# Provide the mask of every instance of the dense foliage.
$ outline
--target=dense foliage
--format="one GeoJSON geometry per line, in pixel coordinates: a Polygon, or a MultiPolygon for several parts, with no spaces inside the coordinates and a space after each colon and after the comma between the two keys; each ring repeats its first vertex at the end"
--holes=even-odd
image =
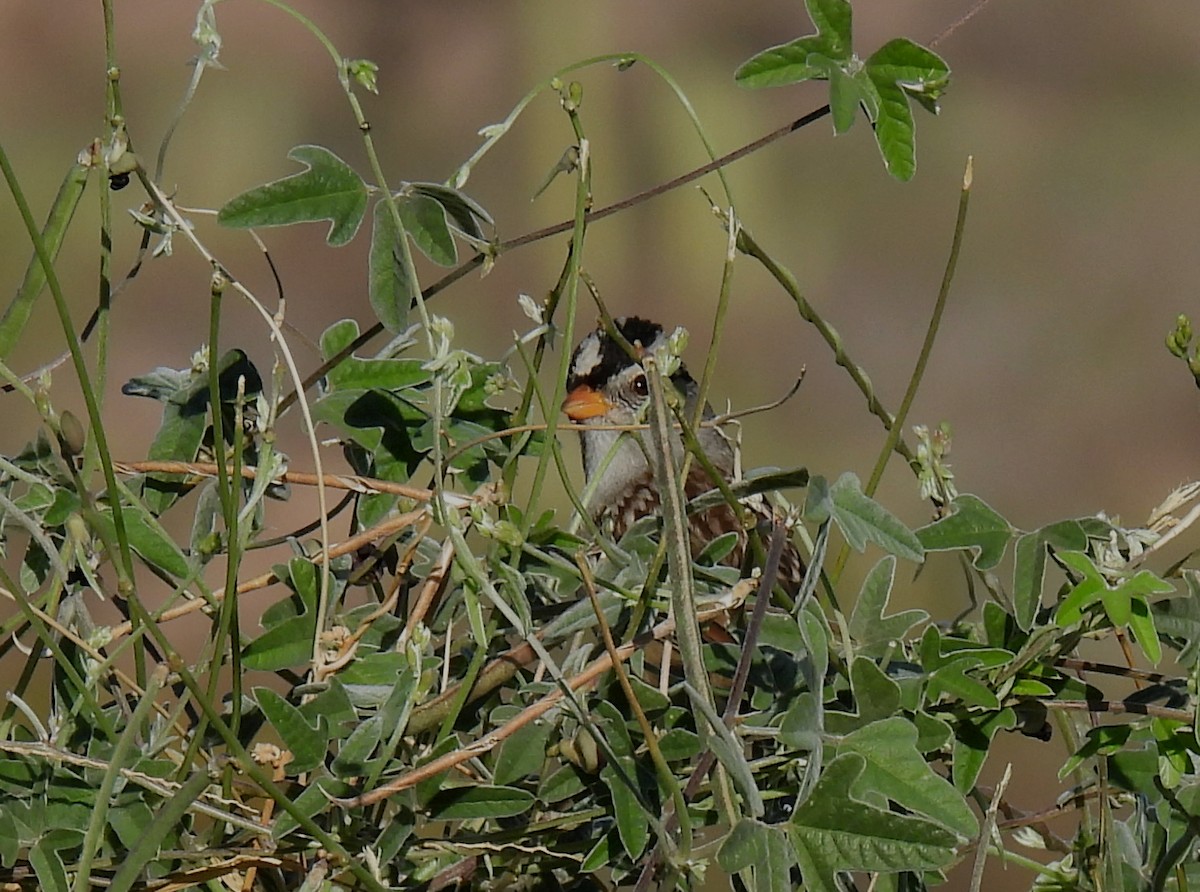
{"type": "MultiPolygon", "coordinates": [[[[19,666],[0,729],[0,874],[18,887],[49,889],[351,889],[695,887],[727,874],[738,889],[921,889],[954,868],[976,889],[988,857],[1025,865],[1041,889],[1186,889],[1197,877],[1194,680],[1200,627],[1200,576],[1180,566],[1151,571],[1154,554],[1194,520],[1195,486],[1175,492],[1143,528],[1082,516],[1023,531],[990,508],[985,496],[958,492],[947,462],[948,428],[902,433],[923,361],[897,414],[885,410],[833,329],[805,299],[795,279],[743,227],[728,195],[713,204],[732,251],[763,266],[835,352],[885,430],[879,466],[866,484],[849,471],[760,470],[703,499],[770,498],[786,521],[759,532],[753,570],[725,566],[732,536],[689,554],[680,477],[670,449],[656,449],[658,486],[679,496],[679,510],[641,521],[614,543],[582,512],[554,511],[546,482],[556,476],[580,509],[579,478],[561,457],[564,346],[589,302],[608,312],[583,270],[588,223],[611,210],[592,208],[586,106],[575,66],[547,79],[443,183],[387,182],[356,94],[377,89],[373,62],[342,57],[315,24],[295,16],[329,52],[361,131],[370,171],[358,171],[322,145],[297,145],[289,155],[304,168],[237,196],[213,196],[219,225],[240,230],[326,220],[329,245],[347,244],[369,222],[368,290],[377,322],[337,321],[320,336],[321,364],[302,368],[274,311],[233,276],[205,244],[204,227],[154,180],[129,136],[151,126],[122,119],[119,77],[108,79],[107,131],[81,154],[39,228],[0,144],[2,169],[35,250],[0,328],[0,359],[8,358],[41,294],[55,302],[89,417],[57,409],[48,376],[24,381],[0,362],[12,399],[27,399],[44,421],[22,453],[0,458],[0,500],[6,557],[0,583],[18,609],[3,623],[5,659],[19,666]],[[195,250],[211,263],[212,324],[188,369],[157,368],[128,382],[123,392],[162,403],[162,424],[143,461],[118,463],[109,453],[88,335],[108,325],[107,306],[77,335],[56,277],[54,259],[89,184],[100,183],[105,231],[114,225],[111,203],[133,186],[146,263],[169,263],[172,251],[195,250]],[[561,105],[574,141],[555,172],[575,183],[574,215],[561,226],[502,242],[491,214],[464,190],[477,162],[513,128],[529,102],[546,94],[561,105]],[[567,261],[543,300],[524,299],[529,325],[504,358],[482,358],[462,346],[431,298],[532,240],[569,238],[567,261]],[[1024,735],[1058,765],[1068,795],[1022,815],[979,776],[1001,735],[1024,735]],[[962,583],[944,602],[976,607],[958,618],[888,608],[895,579],[930,560],[958,561],[962,583]],[[913,531],[872,497],[885,464],[894,457],[910,466],[931,522],[913,531]],[[256,307],[278,364],[258,370],[221,319],[230,298],[256,307]],[[278,541],[266,536],[276,511],[300,487],[317,491],[320,516],[278,541]],[[802,545],[809,573],[796,593],[774,584],[784,534],[802,545]],[[239,599],[265,587],[277,594],[253,628],[239,620],[239,599]],[[275,445],[285,423],[308,434],[310,452],[286,457],[275,445]],[[1080,652],[1099,640],[1118,644],[1124,665],[1097,663],[1080,652]],[[420,283],[412,249],[451,271],[433,283],[420,283]],[[120,607],[126,623],[99,627],[91,618],[101,597],[120,607]],[[274,569],[256,576],[244,569],[248,551],[272,548],[274,569]],[[870,564],[857,592],[842,581],[849,558],[870,564]],[[162,522],[188,515],[191,536],[177,542],[162,522]],[[1074,814],[1070,836],[1058,836],[1045,821],[1074,814]]],[[[913,103],[934,112],[950,71],[933,50],[896,38],[862,59],[854,53],[846,0],[806,0],[816,32],[758,53],[735,72],[747,88],[827,79],[831,102],[794,122],[793,131],[827,115],[842,134],[863,110],[889,173],[903,181],[916,174],[913,103]]],[[[197,79],[220,55],[215,5],[206,0],[197,12],[197,79]]],[[[969,167],[943,290],[922,358],[928,356],[966,221],[969,167]]],[[[684,416],[661,394],[651,402],[649,443],[684,416]]],[[[1200,364],[1184,317],[1167,343],[1194,371],[1200,364]]],[[[620,54],[598,61],[618,71],[650,61],[620,54]]],[[[722,167],[719,158],[674,185],[722,167]]]]}

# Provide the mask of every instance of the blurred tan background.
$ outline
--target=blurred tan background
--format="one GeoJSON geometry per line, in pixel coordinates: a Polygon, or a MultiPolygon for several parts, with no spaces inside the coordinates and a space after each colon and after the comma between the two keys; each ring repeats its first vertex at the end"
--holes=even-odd
{"type": "MultiPolygon", "coordinates": [[[[1195,262],[1200,235],[1199,5],[1178,2],[1148,6],[997,0],[937,46],[955,73],[938,119],[917,110],[918,175],[906,185],[888,178],[864,120],[837,140],[825,120],[728,168],[740,216],[766,249],[789,268],[873,379],[886,406],[898,407],[947,259],[965,158],[975,157],[974,191],[963,251],[942,331],[909,423],[953,424],[956,480],[1024,529],[1102,509],[1137,523],[1177,484],[1197,476],[1200,430],[1196,390],[1162,343],[1178,312],[1200,315],[1195,262]]],[[[758,50],[811,30],[799,0],[739,4],[707,0],[487,3],[297,2],[349,57],[377,61],[381,96],[361,95],[389,181],[443,179],[480,144],[477,129],[501,120],[528,89],[566,63],[602,53],[637,50],[665,65],[687,92],[719,152],[726,152],[822,104],[825,84],[746,92],[732,83],[733,68],[758,50]]],[[[366,172],[362,143],[328,56],[296,22],[264,3],[233,0],[216,6],[226,71],[209,71],[175,138],[162,184],[185,206],[215,208],[248,187],[298,171],[285,153],[299,143],[320,143],[366,172]]],[[[742,407],[772,400],[808,365],[801,394],[775,413],[745,422],[748,464],[805,465],[830,477],[850,469],[867,478],[884,435],[853,386],[780,289],[750,260],[740,259],[714,396],[742,407]]],[[[0,5],[0,135],[40,220],[77,151],[102,130],[104,61],[100,5],[25,2],[0,5]]],[[[695,187],[686,187],[591,227],[584,261],[612,308],[689,327],[692,365],[701,366],[719,286],[725,239],[695,187]]],[[[120,383],[157,365],[185,366],[207,331],[208,269],[181,239],[172,258],[150,262],[116,304],[108,398],[116,454],[142,455],[158,421],[158,405],[119,396],[120,383]]],[[[593,145],[595,199],[600,206],[680,174],[706,159],[671,92],[643,65],[620,74],[606,65],[583,72],[583,118],[593,145]]],[[[139,152],[151,159],[191,73],[194,3],[123,0],[115,6],[126,117],[139,152]]],[[[502,239],[569,217],[573,190],[557,181],[534,203],[529,198],[572,139],[567,120],[549,94],[534,103],[464,188],[495,215],[502,239]]],[[[314,338],[330,322],[349,315],[370,324],[365,275],[366,231],[346,249],[326,248],[323,224],[262,232],[284,279],[290,321],[314,338]]],[[[459,347],[497,356],[526,325],[516,295],[542,296],[556,280],[566,241],[560,237],[504,255],[486,279],[475,274],[436,299],[431,308],[457,322],[459,347]]],[[[857,2],[854,43],[864,57],[893,35],[927,42],[968,11],[974,0],[857,2]]],[[[58,265],[80,321],[97,301],[94,183],[58,265]]],[[[269,274],[250,238],[197,215],[198,233],[230,269],[267,300],[274,295],[269,274]]],[[[0,199],[0,284],[14,294],[31,249],[8,197],[0,199]]],[[[224,343],[243,345],[267,372],[271,356],[262,326],[248,309],[229,300],[224,343]]],[[[32,369],[64,349],[47,302],[12,364],[32,369]]],[[[910,474],[894,463],[880,497],[914,527],[928,518],[910,474]]],[[[946,618],[960,608],[956,578],[934,571],[904,596],[946,618]]],[[[143,200],[136,183],[113,197],[117,209],[116,270],[128,269],[139,235],[124,213],[143,200]]],[[[12,451],[31,436],[33,417],[10,397],[0,447],[12,451]]],[[[298,468],[310,464],[299,438],[285,444],[298,468]]],[[[62,403],[72,404],[66,368],[55,375],[62,403]]],[[[313,353],[294,343],[302,363],[314,364],[313,353]]]]}

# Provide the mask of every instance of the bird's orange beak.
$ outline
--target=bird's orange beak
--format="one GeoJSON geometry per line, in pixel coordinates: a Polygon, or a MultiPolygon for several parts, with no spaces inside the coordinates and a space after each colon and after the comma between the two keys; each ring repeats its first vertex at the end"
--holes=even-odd
{"type": "Polygon", "coordinates": [[[573,421],[578,422],[604,415],[614,407],[603,394],[586,384],[582,384],[573,389],[566,397],[561,407],[562,411],[573,421]]]}

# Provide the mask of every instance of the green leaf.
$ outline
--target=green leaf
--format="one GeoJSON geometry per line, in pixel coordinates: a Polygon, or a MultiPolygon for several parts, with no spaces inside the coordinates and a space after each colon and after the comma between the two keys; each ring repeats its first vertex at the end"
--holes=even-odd
{"type": "Polygon", "coordinates": [[[722,869],[731,874],[748,870],[752,872],[753,882],[749,887],[759,892],[789,892],[794,888],[790,874],[795,859],[785,829],[743,817],[726,838],[718,851],[717,860],[722,869]]]}
{"type": "Polygon", "coordinates": [[[831,486],[832,517],[845,536],[848,543],[860,552],[864,550],[868,541],[872,541],[892,554],[920,563],[924,556],[924,550],[916,535],[882,506],[864,494],[858,477],[847,471],[831,486]]]}
{"type": "Polygon", "coordinates": [[[405,234],[398,230],[386,201],[382,199],[374,206],[372,234],[368,265],[369,269],[368,293],[372,308],[380,321],[390,332],[399,333],[406,328],[409,309],[419,290],[418,279],[410,257],[401,241],[405,234]]]}
{"type": "MultiPolygon", "coordinates": [[[[359,788],[353,788],[318,771],[315,782],[311,782],[291,801],[303,816],[311,818],[329,808],[330,797],[341,797],[357,795],[363,791],[359,788]]],[[[280,841],[298,827],[297,819],[287,812],[282,812],[275,820],[271,828],[272,839],[280,841]]]]}
{"type": "Polygon", "coordinates": [[[874,128],[875,137],[887,170],[895,179],[906,182],[912,178],[916,170],[915,149],[915,127],[907,99],[902,90],[893,84],[882,82],[874,82],[879,99],[878,111],[875,117],[874,128]]]}
{"type": "MultiPolygon", "coordinates": [[[[188,560],[173,539],[150,513],[136,503],[124,503],[123,519],[130,546],[147,563],[177,578],[183,578],[189,574],[188,560]]],[[[88,520],[104,528],[105,534],[115,541],[115,526],[110,509],[103,509],[97,512],[89,511],[84,514],[88,520]]]]}
{"type": "Polygon", "coordinates": [[[243,651],[243,665],[249,669],[261,671],[277,671],[306,663],[310,660],[315,632],[317,591],[316,568],[306,558],[293,558],[280,574],[280,578],[290,580],[296,594],[274,605],[263,614],[261,621],[266,630],[262,635],[247,644],[243,651]]]}
{"type": "Polygon", "coordinates": [[[790,748],[807,752],[817,752],[822,745],[822,724],[824,717],[820,705],[812,692],[805,691],[795,698],[785,713],[780,728],[780,740],[790,748]]]}
{"type": "Polygon", "coordinates": [[[580,771],[570,764],[564,764],[556,769],[552,769],[541,777],[538,790],[538,798],[547,805],[552,805],[577,795],[586,789],[584,778],[580,771]]]}
{"type": "Polygon", "coordinates": [[[608,866],[611,859],[611,834],[603,834],[584,858],[580,866],[580,873],[589,874],[608,866]]]}
{"type": "Polygon", "coordinates": [[[1008,543],[1015,531],[1008,522],[983,501],[974,495],[964,494],[955,499],[952,505],[953,513],[917,530],[916,535],[927,551],[939,551],[969,549],[975,550],[974,564],[978,569],[985,570],[995,567],[1002,558],[1008,543]]]}
{"type": "Polygon", "coordinates": [[[329,739],[327,724],[319,719],[315,726],[308,723],[299,709],[289,703],[275,691],[264,687],[254,688],[254,696],[264,715],[280,738],[284,746],[292,752],[294,759],[285,767],[288,775],[296,775],[313,770],[323,763],[329,739]]]}
{"type": "Polygon", "coordinates": [[[1187,590],[1186,596],[1152,603],[1150,607],[1155,619],[1155,625],[1162,635],[1168,636],[1173,646],[1179,649],[1177,660],[1184,667],[1193,667],[1200,652],[1200,574],[1196,570],[1184,569],[1182,574],[1187,590]]]}
{"type": "Polygon", "coordinates": [[[848,131],[854,122],[860,104],[874,101],[874,90],[864,72],[860,70],[851,73],[838,66],[832,66],[829,73],[830,93],[829,101],[836,136],[848,131]]]}
{"type": "MultiPolygon", "coordinates": [[[[353,727],[349,734],[337,749],[337,753],[329,767],[332,774],[337,777],[348,781],[365,774],[372,768],[371,757],[382,738],[384,728],[380,715],[374,715],[353,727]]],[[[339,730],[335,725],[333,731],[339,730]]]]}
{"type": "MultiPolygon", "coordinates": [[[[208,422],[208,415],[203,411],[196,412],[191,406],[168,402],[164,405],[162,421],[147,454],[148,460],[157,460],[190,462],[196,460],[208,422]]],[[[147,506],[155,516],[159,516],[179,498],[187,486],[177,475],[148,475],[143,488],[143,498],[147,506]]]]}
{"type": "Polygon", "coordinates": [[[875,125],[875,136],[889,173],[901,181],[909,181],[915,172],[915,129],[909,101],[910,96],[919,98],[924,106],[935,112],[937,98],[945,88],[949,77],[949,67],[935,54],[906,39],[900,38],[889,42],[866,61],[864,70],[879,98],[873,116],[871,103],[865,103],[875,125]]]}
{"type": "Polygon", "coordinates": [[[744,87],[755,88],[784,85],[810,79],[828,77],[828,66],[814,63],[813,56],[820,56],[838,63],[848,61],[851,53],[852,13],[848,0],[806,0],[806,9],[818,32],[763,51],[741,64],[735,73],[735,80],[744,87]]]}
{"type": "Polygon", "coordinates": [[[683,728],[673,728],[665,733],[659,740],[659,748],[665,760],[669,762],[693,758],[701,752],[703,748],[699,737],[696,733],[683,728]]]}
{"type": "MultiPolygon", "coordinates": [[[[1148,596],[1171,593],[1175,587],[1145,569],[1111,586],[1086,554],[1078,552],[1061,552],[1058,557],[1063,563],[1084,577],[1064,598],[1059,606],[1055,619],[1059,627],[1068,627],[1080,621],[1083,611],[1098,601],[1102,602],[1107,616],[1114,626],[1123,627],[1131,622],[1134,600],[1143,600],[1148,596]]],[[[1149,619],[1149,612],[1145,610],[1141,622],[1149,619]]]]}
{"type": "MultiPolygon", "coordinates": [[[[1082,619],[1083,610],[1100,599],[1101,594],[1108,587],[1093,566],[1090,573],[1070,590],[1060,603],[1055,615],[1055,623],[1064,629],[1077,623],[1082,619]]],[[[1058,556],[1065,561],[1073,553],[1063,553],[1058,556]]],[[[1086,561],[1086,556],[1078,555],[1086,561]]]]}
{"type": "Polygon", "coordinates": [[[135,848],[126,855],[108,887],[111,892],[127,892],[142,875],[147,865],[158,857],[164,841],[180,828],[189,808],[209,784],[209,779],[205,772],[197,772],[189,777],[159,809],[135,848]]]}
{"type": "Polygon", "coordinates": [[[850,666],[850,681],[856,712],[850,713],[830,710],[825,717],[827,731],[832,734],[844,735],[871,723],[896,715],[902,707],[900,686],[881,669],[875,660],[860,654],[850,666]]]}
{"type": "Polygon", "coordinates": [[[108,823],[126,849],[133,849],[150,828],[155,819],[149,805],[144,800],[137,800],[121,806],[111,808],[108,814],[108,823]]]}
{"type": "Polygon", "coordinates": [[[1046,562],[1046,549],[1043,541],[1038,534],[1023,534],[1016,541],[1013,587],[1014,617],[1018,627],[1027,632],[1032,626],[1038,610],[1040,609],[1046,562]]]}
{"type": "Polygon", "coordinates": [[[836,891],[835,876],[838,872],[852,870],[868,871],[935,870],[951,864],[956,856],[957,839],[954,834],[929,821],[876,808],[852,795],[866,766],[865,758],[856,753],[844,753],[830,763],[810,795],[795,811],[787,827],[803,876],[806,890],[836,891]]]}
{"type": "Polygon", "coordinates": [[[949,83],[950,69],[944,60],[934,52],[905,38],[896,38],[887,43],[868,58],[864,66],[873,81],[885,81],[895,85],[911,96],[921,96],[929,98],[935,103],[949,83]]]}
{"type": "Polygon", "coordinates": [[[1154,621],[1154,616],[1147,601],[1141,597],[1135,597],[1131,603],[1131,611],[1128,625],[1136,638],[1146,657],[1154,666],[1161,661],[1162,651],[1154,621]]]}
{"type": "Polygon", "coordinates": [[[1079,520],[1065,520],[1046,525],[1037,531],[1038,536],[1045,542],[1057,550],[1062,551],[1082,551],[1086,549],[1088,539],[1087,534],[1079,520]]]}
{"type": "Polygon", "coordinates": [[[1126,749],[1108,756],[1109,781],[1118,787],[1140,796],[1157,797],[1156,784],[1159,780],[1158,756],[1155,748],[1126,749]]]}
{"type": "Polygon", "coordinates": [[[888,617],[884,617],[894,580],[896,561],[895,556],[887,555],[872,568],[864,582],[854,606],[849,625],[851,636],[859,649],[868,649],[877,644],[885,644],[902,639],[912,627],[927,620],[929,613],[920,609],[906,610],[888,617]]]}
{"type": "MultiPolygon", "coordinates": [[[[44,247],[52,264],[56,259],[75,211],[84,193],[91,166],[77,160],[64,177],[41,232],[44,247]]],[[[45,270],[37,253],[33,252],[27,265],[21,287],[0,320],[0,359],[8,360],[13,349],[20,341],[36,301],[46,284],[45,270]]]]}
{"type": "Polygon", "coordinates": [[[294,223],[327,220],[331,222],[327,237],[329,245],[338,246],[348,243],[356,234],[364,215],[368,197],[367,186],[354,170],[329,150],[317,145],[300,145],[288,152],[288,157],[306,166],[305,171],[256,187],[230,200],[218,213],[218,223],[233,228],[289,225],[294,223]]]}
{"type": "Polygon", "coordinates": [[[809,691],[821,691],[829,663],[830,643],[830,632],[823,614],[815,604],[815,599],[810,599],[798,616],[798,628],[804,640],[804,651],[808,658],[801,664],[809,691]]]}
{"type": "Polygon", "coordinates": [[[922,753],[934,753],[942,749],[949,741],[953,735],[953,730],[948,723],[939,718],[927,714],[923,712],[917,712],[913,717],[913,721],[918,733],[917,748],[922,753]]]}
{"type": "Polygon", "coordinates": [[[0,863],[7,869],[11,869],[14,865],[22,848],[18,834],[16,823],[10,814],[0,811],[0,863]]]}
{"type": "Polygon", "coordinates": [[[471,238],[483,240],[485,235],[479,223],[494,227],[494,221],[490,214],[479,204],[463,192],[442,184],[417,182],[409,184],[410,192],[426,195],[438,201],[460,231],[471,238]]]}
{"type": "Polygon", "coordinates": [[[397,200],[402,221],[408,234],[421,251],[431,260],[444,267],[451,266],[457,262],[457,250],[446,219],[446,212],[440,202],[426,195],[418,193],[397,200]]]}
{"type": "Polygon", "coordinates": [[[968,791],[973,788],[984,763],[993,738],[1000,729],[1011,730],[1017,726],[1016,714],[1010,707],[981,715],[973,715],[960,721],[956,728],[956,737],[954,745],[952,774],[955,787],[961,791],[968,791]]]}
{"type": "Polygon", "coordinates": [[[29,862],[37,877],[39,889],[49,892],[69,892],[69,886],[60,850],[75,848],[82,843],[83,835],[76,830],[51,830],[42,836],[29,850],[29,862]]]}
{"type": "Polygon", "coordinates": [[[960,792],[945,778],[935,772],[917,749],[917,730],[907,719],[898,716],[870,724],[844,737],[837,752],[856,752],[866,760],[866,767],[856,786],[856,791],[881,808],[886,804],[873,798],[877,796],[885,797],[908,811],[917,812],[937,822],[965,839],[973,837],[979,830],[976,818],[960,792]]]}
{"type": "Polygon", "coordinates": [[[524,814],[533,804],[535,799],[532,793],[515,787],[480,785],[442,791],[434,797],[429,806],[430,817],[435,820],[470,820],[504,818],[524,814]]]}
{"type": "MultiPolygon", "coordinates": [[[[649,816],[636,795],[618,774],[611,763],[601,771],[600,777],[608,787],[611,795],[614,816],[616,821],[619,839],[628,856],[636,861],[641,855],[649,839],[649,816]]],[[[628,777],[636,781],[637,773],[637,764],[630,756],[618,756],[617,761],[628,777]]]]}
{"type": "Polygon", "coordinates": [[[640,857],[649,839],[649,816],[642,800],[630,784],[640,785],[638,764],[634,757],[635,748],[625,719],[611,701],[601,701],[595,710],[602,720],[599,724],[611,753],[611,760],[599,774],[610,791],[619,838],[627,854],[635,860],[640,857]]]}
{"type": "Polygon", "coordinates": [[[553,723],[546,721],[534,721],[525,725],[503,741],[497,751],[493,773],[493,782],[502,785],[510,784],[538,771],[545,760],[545,752],[548,739],[553,729],[553,723]]]}
{"type": "Polygon", "coordinates": [[[1087,733],[1084,743],[1063,765],[1059,770],[1058,775],[1061,780],[1076,770],[1086,760],[1093,759],[1099,756],[1108,756],[1118,752],[1125,748],[1134,730],[1133,725],[1102,725],[1090,729],[1087,733]]]}
{"type": "Polygon", "coordinates": [[[819,36],[810,35],[760,52],[739,66],[734,75],[736,82],[744,87],[757,88],[786,85],[806,80],[820,78],[824,73],[822,69],[808,63],[812,55],[825,55],[826,47],[819,36]]]}
{"type": "Polygon", "coordinates": [[[852,9],[848,0],[805,0],[806,9],[824,43],[826,55],[836,61],[845,61],[849,59],[851,51],[852,29],[852,9]]]}
{"type": "Polygon", "coordinates": [[[1042,603],[1042,594],[1046,561],[1046,546],[1050,545],[1058,550],[1079,551],[1087,547],[1087,537],[1079,521],[1069,520],[1047,525],[1034,533],[1021,535],[1016,542],[1013,589],[1014,595],[1014,613],[1017,626],[1023,631],[1030,631],[1042,603]]]}
{"type": "Polygon", "coordinates": [[[927,691],[927,698],[933,703],[942,693],[949,694],[952,699],[960,700],[967,705],[979,706],[989,709],[999,709],[1000,702],[992,689],[982,682],[966,674],[971,669],[979,667],[984,662],[974,653],[954,658],[945,663],[930,675],[927,691]]]}
{"type": "MultiPolygon", "coordinates": [[[[332,391],[349,391],[356,397],[367,390],[375,388],[390,391],[418,387],[432,379],[433,373],[423,367],[424,363],[417,359],[383,358],[361,358],[356,355],[350,355],[340,360],[336,368],[331,369],[326,379],[332,391]]],[[[344,346],[358,336],[358,325],[352,320],[344,320],[327,329],[321,340],[323,358],[329,359],[341,352],[344,346]]]]}

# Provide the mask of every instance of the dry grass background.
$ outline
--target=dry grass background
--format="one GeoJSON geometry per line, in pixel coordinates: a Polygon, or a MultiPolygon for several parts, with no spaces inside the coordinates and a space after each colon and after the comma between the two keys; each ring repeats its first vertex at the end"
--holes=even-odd
{"type": "MultiPolygon", "coordinates": [[[[1137,522],[1175,485],[1197,475],[1198,395],[1161,343],[1177,312],[1196,311],[1200,230],[1198,5],[997,0],[937,47],[955,73],[939,119],[917,112],[918,174],[908,185],[887,177],[865,124],[834,140],[825,122],[793,135],[728,169],[740,215],[762,244],[789,267],[874,380],[886,405],[898,405],[942,276],[965,158],[975,157],[975,183],[966,240],[943,329],[910,421],[953,424],[957,480],[1022,528],[1103,509],[1137,522]]],[[[645,53],[669,69],[691,97],[719,152],[729,150],[823,103],[822,84],[748,93],[732,83],[733,68],[755,51],[810,29],[799,0],[738,4],[708,0],[489,3],[297,2],[347,55],[379,62],[381,95],[363,99],[390,180],[442,180],[479,144],[478,128],[500,120],[531,85],[572,60],[622,49],[645,53]]],[[[296,170],[284,156],[297,143],[320,142],[365,171],[361,142],[328,58],[298,25],[265,3],[232,0],[217,7],[226,71],[210,71],[176,136],[163,183],[184,206],[216,207],[241,190],[296,170]]],[[[744,407],[782,394],[804,363],[809,374],[798,398],[771,415],[748,420],[745,437],[750,464],[806,464],[816,472],[868,474],[883,436],[853,387],[774,283],[747,259],[739,262],[716,394],[744,407]]],[[[0,5],[0,133],[36,213],[43,213],[77,151],[102,130],[104,60],[100,4],[22,3],[0,5]]],[[[584,262],[615,311],[644,313],[692,330],[692,361],[700,364],[717,295],[724,240],[696,189],[685,188],[593,226],[584,262]]],[[[184,366],[203,339],[208,311],[208,269],[183,243],[172,258],[151,263],[120,298],[112,320],[114,357],[107,392],[115,454],[142,455],[159,419],[153,403],[119,396],[121,382],[156,365],[184,366]]],[[[584,73],[584,119],[593,143],[596,203],[607,203],[683,172],[705,159],[684,116],[666,89],[643,67],[621,73],[602,67],[584,73]]],[[[126,115],[139,151],[152,155],[191,72],[193,3],[123,0],[115,6],[126,115]]],[[[529,198],[572,137],[554,99],[544,97],[477,170],[465,189],[494,213],[504,238],[570,216],[570,188],[557,182],[534,203],[529,198]]],[[[286,287],[289,320],[312,337],[345,315],[367,322],[364,238],[341,250],[324,247],[322,226],[264,232],[286,287]]],[[[500,353],[524,324],[516,294],[542,295],[556,279],[565,243],[560,237],[504,256],[487,278],[471,277],[435,301],[434,311],[456,320],[460,345],[486,356],[500,353]]],[[[855,44],[862,55],[896,34],[926,42],[969,9],[974,0],[859,0],[855,44]]],[[[97,227],[93,193],[63,251],[64,285],[80,320],[95,304],[97,227]]],[[[197,217],[201,236],[239,277],[268,297],[271,277],[248,237],[197,217]]],[[[0,280],[14,293],[30,250],[11,201],[0,199],[0,280]]],[[[909,474],[897,464],[886,477],[881,499],[914,527],[927,516],[909,474]]],[[[30,369],[63,350],[46,305],[12,363],[30,369]]],[[[905,595],[945,617],[957,611],[957,580],[934,569],[905,595]]],[[[229,301],[226,334],[269,368],[265,334],[250,312],[229,301]]],[[[32,434],[34,418],[9,397],[0,449],[15,450],[32,434]]],[[[121,216],[115,244],[116,268],[127,269],[140,234],[121,216]]],[[[114,197],[119,212],[141,200],[135,185],[114,197]]],[[[57,373],[57,400],[71,405],[69,373],[57,373]]],[[[298,437],[284,446],[297,458],[305,452],[298,437]]]]}

